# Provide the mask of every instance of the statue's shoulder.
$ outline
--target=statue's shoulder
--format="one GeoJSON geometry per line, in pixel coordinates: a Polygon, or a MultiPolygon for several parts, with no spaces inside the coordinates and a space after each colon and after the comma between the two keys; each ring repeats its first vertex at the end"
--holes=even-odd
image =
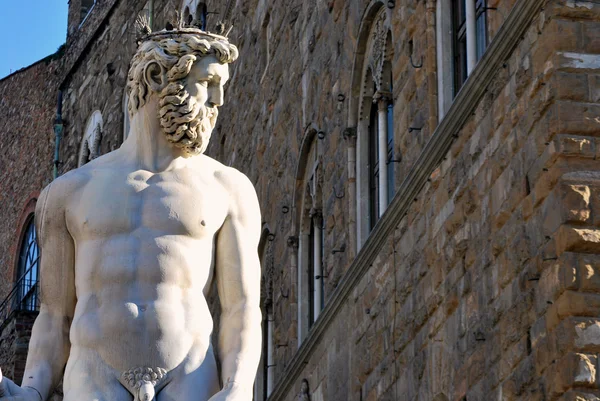
{"type": "Polygon", "coordinates": [[[39,227],[40,232],[44,232],[46,227],[57,227],[64,224],[64,220],[65,212],[68,208],[68,201],[78,189],[83,186],[84,178],[78,170],[72,170],[56,178],[42,190],[36,204],[36,227],[39,227]]]}
{"type": "Polygon", "coordinates": [[[249,178],[244,174],[235,168],[227,166],[216,160],[205,155],[200,155],[197,160],[196,169],[204,173],[212,174],[218,183],[222,185],[228,192],[235,191],[239,185],[246,186],[247,184],[251,184],[249,178]]]}
{"type": "Polygon", "coordinates": [[[83,172],[78,169],[72,170],[58,177],[51,182],[43,191],[51,194],[56,197],[63,197],[67,196],[80,187],[85,183],[86,179],[86,175],[81,173],[83,172]]]}
{"type": "Polygon", "coordinates": [[[250,195],[255,194],[254,187],[250,179],[243,173],[235,168],[223,165],[219,163],[221,167],[215,171],[215,176],[217,179],[225,188],[230,194],[236,194],[241,192],[243,194],[250,195]]]}

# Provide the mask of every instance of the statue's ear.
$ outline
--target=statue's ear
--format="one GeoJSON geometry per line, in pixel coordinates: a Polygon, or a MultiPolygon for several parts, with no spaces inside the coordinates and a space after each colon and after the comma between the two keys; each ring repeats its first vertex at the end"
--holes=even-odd
{"type": "Polygon", "coordinates": [[[155,92],[159,92],[165,87],[167,79],[166,78],[166,72],[164,68],[156,61],[152,61],[147,64],[144,69],[144,78],[148,86],[155,92]]]}

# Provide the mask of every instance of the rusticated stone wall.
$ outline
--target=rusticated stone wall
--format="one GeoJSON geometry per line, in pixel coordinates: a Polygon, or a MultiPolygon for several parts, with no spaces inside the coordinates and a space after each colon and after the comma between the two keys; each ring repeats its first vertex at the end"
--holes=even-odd
{"type": "Polygon", "coordinates": [[[88,40],[87,45],[78,55],[77,61],[64,83],[64,116],[70,122],[65,129],[65,136],[61,150],[61,174],[77,167],[81,143],[89,117],[97,110],[101,112],[103,120],[102,139],[100,143],[100,154],[105,154],[119,147],[123,140],[124,111],[123,106],[127,76],[130,61],[136,49],[135,39],[136,33],[134,25],[135,19],[146,1],[129,1],[111,2],[109,10],[93,10],[89,18],[102,11],[104,19],[97,21],[98,17],[86,22],[81,28],[81,35],[88,40]],[[96,29],[86,33],[88,23],[96,29]]]}
{"type": "Polygon", "coordinates": [[[598,400],[597,357],[600,343],[598,289],[600,234],[597,228],[600,164],[597,159],[600,106],[597,77],[600,70],[597,34],[600,11],[599,5],[549,1],[491,82],[480,82],[488,89],[459,133],[442,163],[433,172],[401,222],[319,340],[292,387],[276,399],[295,400],[303,377],[309,380],[313,400],[598,400]]]}

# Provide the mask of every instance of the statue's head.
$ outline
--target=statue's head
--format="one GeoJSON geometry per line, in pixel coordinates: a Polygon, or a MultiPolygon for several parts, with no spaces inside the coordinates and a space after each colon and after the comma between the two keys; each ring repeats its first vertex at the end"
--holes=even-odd
{"type": "Polygon", "coordinates": [[[197,155],[205,151],[218,115],[217,107],[223,105],[223,87],[229,78],[228,64],[236,60],[238,56],[238,49],[223,37],[205,33],[196,29],[182,29],[177,31],[163,31],[148,35],[139,47],[132,61],[128,77],[129,109],[131,117],[147,103],[152,96],[158,96],[158,117],[163,130],[169,142],[191,155],[197,155]]]}

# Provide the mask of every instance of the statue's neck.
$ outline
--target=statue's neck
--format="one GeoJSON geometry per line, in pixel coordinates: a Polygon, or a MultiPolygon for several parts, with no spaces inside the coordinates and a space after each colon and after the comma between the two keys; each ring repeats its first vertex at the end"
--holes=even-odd
{"type": "Polygon", "coordinates": [[[158,118],[158,100],[152,99],[137,111],[131,118],[129,135],[121,148],[128,153],[133,161],[142,169],[157,172],[170,170],[182,167],[186,162],[183,151],[171,145],[164,134],[158,118]]]}

